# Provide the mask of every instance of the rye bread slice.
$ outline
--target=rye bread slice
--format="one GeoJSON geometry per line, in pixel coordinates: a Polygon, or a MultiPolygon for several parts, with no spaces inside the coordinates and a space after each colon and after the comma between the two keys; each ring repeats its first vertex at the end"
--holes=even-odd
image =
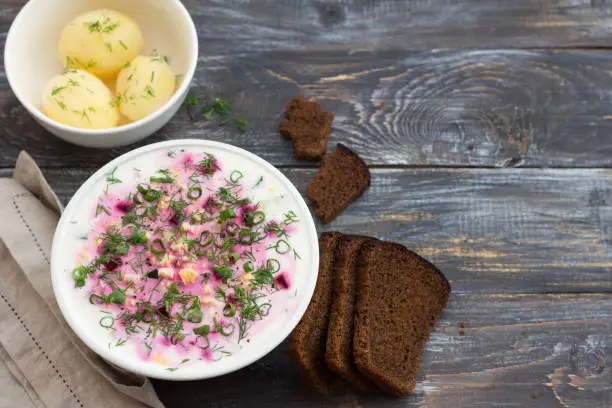
{"type": "Polygon", "coordinates": [[[294,147],[294,153],[297,158],[312,160],[318,160],[322,158],[326,151],[332,124],[334,118],[334,114],[325,110],[317,101],[309,101],[302,97],[298,96],[293,98],[286,107],[285,114],[285,119],[281,124],[279,130],[282,135],[292,140],[294,147]]]}
{"type": "Polygon", "coordinates": [[[348,384],[361,391],[370,392],[378,389],[374,383],[367,377],[360,373],[354,363],[353,357],[354,309],[357,286],[356,281],[356,260],[362,245],[373,238],[361,236],[345,236],[340,239],[336,249],[334,265],[332,306],[327,336],[327,343],[325,357],[326,363],[330,370],[345,379],[348,384]]]}
{"type": "Polygon", "coordinates": [[[325,157],[316,176],[309,184],[307,190],[307,195],[313,202],[315,206],[315,213],[323,223],[329,223],[355,200],[363,194],[370,184],[371,176],[368,168],[361,158],[345,146],[338,144],[336,149],[325,157]]]}
{"type": "Polygon", "coordinates": [[[354,356],[355,362],[360,371],[371,379],[381,388],[393,394],[401,396],[411,393],[415,386],[421,358],[426,343],[430,335],[430,331],[447,303],[451,291],[450,284],[442,273],[430,263],[401,245],[376,241],[363,244],[358,260],[357,271],[358,292],[355,311],[354,356]]]}
{"type": "Polygon", "coordinates": [[[310,304],[300,322],[293,331],[289,341],[289,351],[292,357],[296,361],[303,376],[312,387],[318,392],[325,395],[329,394],[337,377],[328,370],[324,360],[332,292],[333,263],[336,246],[342,234],[335,232],[321,234],[319,242],[320,259],[318,277],[314,293],[310,304]]]}

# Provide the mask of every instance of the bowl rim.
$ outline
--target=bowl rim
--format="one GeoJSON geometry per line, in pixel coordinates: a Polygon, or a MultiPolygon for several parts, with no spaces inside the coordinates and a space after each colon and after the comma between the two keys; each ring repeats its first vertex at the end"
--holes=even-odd
{"type": "Polygon", "coordinates": [[[179,11],[188,23],[190,34],[192,55],[192,59],[187,70],[183,75],[183,80],[180,87],[176,90],[172,97],[161,107],[150,115],[131,123],[107,129],[85,129],[63,124],[51,119],[35,106],[21,96],[15,89],[8,64],[6,63],[9,50],[16,25],[21,22],[30,7],[34,7],[36,0],[29,0],[18,13],[12,23],[7,34],[3,55],[5,63],[4,69],[8,84],[14,94],[19,101],[37,120],[42,122],[46,125],[67,132],[78,133],[84,136],[94,138],[103,135],[112,135],[124,133],[138,128],[148,123],[155,122],[169,110],[179,102],[190,86],[196,70],[199,56],[199,41],[196,26],[190,14],[184,5],[180,0],[165,0],[172,3],[179,11]]]}
{"type": "Polygon", "coordinates": [[[154,143],[132,150],[114,159],[95,172],[79,187],[62,213],[53,237],[51,252],[50,268],[53,291],[60,310],[65,320],[76,335],[94,352],[110,363],[136,374],[159,379],[180,381],[189,380],[198,380],[217,377],[242,369],[267,355],[285,340],[299,323],[312,299],[317,281],[320,258],[318,243],[318,234],[313,217],[303,197],[293,183],[278,169],[262,158],[246,150],[226,143],[197,139],[181,139],[154,143]],[[69,307],[69,302],[62,296],[59,274],[65,272],[58,264],[58,259],[64,256],[60,247],[62,236],[70,224],[70,216],[73,212],[72,208],[79,205],[81,196],[88,193],[109,171],[118,166],[127,164],[135,157],[165,148],[173,149],[195,145],[204,148],[222,149],[242,156],[260,165],[273,174],[283,185],[287,192],[293,196],[299,208],[306,216],[304,222],[309,243],[313,252],[311,256],[312,264],[308,266],[311,276],[301,291],[302,298],[293,314],[287,316],[287,321],[270,339],[266,346],[255,349],[242,358],[220,370],[213,365],[203,375],[199,375],[180,370],[172,371],[161,370],[154,372],[149,371],[147,365],[125,359],[93,341],[91,334],[87,333],[69,307]]]}

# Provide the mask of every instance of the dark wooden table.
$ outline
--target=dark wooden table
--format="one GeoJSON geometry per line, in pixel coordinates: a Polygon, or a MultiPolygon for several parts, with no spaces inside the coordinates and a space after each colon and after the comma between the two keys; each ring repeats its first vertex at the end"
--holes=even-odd
{"type": "MultiPolygon", "coordinates": [[[[191,383],[154,382],[167,407],[309,407],[612,407],[612,170],[612,52],[612,1],[604,0],[185,0],[200,32],[201,55],[195,82],[196,93],[232,100],[235,113],[248,119],[248,131],[242,135],[234,127],[191,121],[184,111],[156,135],[141,144],[177,138],[204,138],[231,143],[256,153],[281,168],[302,191],[316,170],[313,164],[294,160],[290,143],[278,136],[277,125],[284,104],[297,93],[314,98],[336,114],[330,145],[341,141],[355,150],[372,166],[373,182],[367,194],[324,230],[364,233],[406,244],[434,262],[450,278],[454,293],[427,346],[415,394],[405,399],[352,395],[321,400],[305,389],[284,344],[256,364],[223,378],[191,383]]],[[[0,84],[0,176],[9,176],[20,149],[32,153],[65,203],[92,172],[114,157],[137,146],[110,150],[82,149],[62,142],[37,126],[11,93],[2,69],[0,84]]],[[[25,0],[0,0],[0,42],[4,42],[9,25],[25,0]]]]}

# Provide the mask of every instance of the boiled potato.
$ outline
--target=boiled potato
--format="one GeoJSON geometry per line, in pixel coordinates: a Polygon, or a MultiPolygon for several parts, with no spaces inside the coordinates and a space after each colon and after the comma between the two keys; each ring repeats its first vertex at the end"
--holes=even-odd
{"type": "Polygon", "coordinates": [[[105,129],[117,126],[120,118],[112,93],[102,81],[88,72],[80,70],[69,70],[63,74],[53,77],[46,85],[43,92],[43,110],[46,115],[57,122],[67,125],[85,129],[105,129]]]}
{"type": "Polygon", "coordinates": [[[120,112],[130,120],[136,121],[149,115],[163,106],[174,94],[176,86],[176,76],[164,57],[154,56],[155,57],[139,56],[126,67],[120,71],[116,85],[116,97],[120,104],[120,112]]]}
{"type": "Polygon", "coordinates": [[[101,78],[107,78],[115,76],[126,64],[142,52],[144,45],[143,37],[139,27],[135,21],[119,12],[104,9],[85,13],[72,20],[62,31],[59,43],[60,56],[66,67],[85,70],[101,78]]]}

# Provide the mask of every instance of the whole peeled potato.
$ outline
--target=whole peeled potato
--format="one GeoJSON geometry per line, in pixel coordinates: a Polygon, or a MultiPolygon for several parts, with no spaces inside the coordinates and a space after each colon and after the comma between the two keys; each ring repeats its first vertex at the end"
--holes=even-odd
{"type": "Polygon", "coordinates": [[[144,42],[140,28],[134,20],[118,12],[111,10],[102,9],[85,13],[72,20],[63,30],[60,36],[59,46],[60,56],[66,68],[85,70],[101,78],[109,78],[114,76],[128,63],[138,55],[142,53],[144,42]]]}
{"type": "Polygon", "coordinates": [[[42,109],[47,116],[60,123],[67,125],[85,129],[104,129],[117,127],[120,116],[110,90],[101,80],[86,71],[78,70],[70,70],[62,74],[55,76],[48,82],[43,91],[43,98],[42,109]]]}
{"type": "Polygon", "coordinates": [[[176,76],[164,57],[156,56],[152,57],[140,56],[133,60],[130,64],[121,70],[118,76],[116,84],[116,97],[119,103],[120,112],[132,121],[136,121],[151,114],[163,106],[174,94],[176,86],[176,76]]]}

